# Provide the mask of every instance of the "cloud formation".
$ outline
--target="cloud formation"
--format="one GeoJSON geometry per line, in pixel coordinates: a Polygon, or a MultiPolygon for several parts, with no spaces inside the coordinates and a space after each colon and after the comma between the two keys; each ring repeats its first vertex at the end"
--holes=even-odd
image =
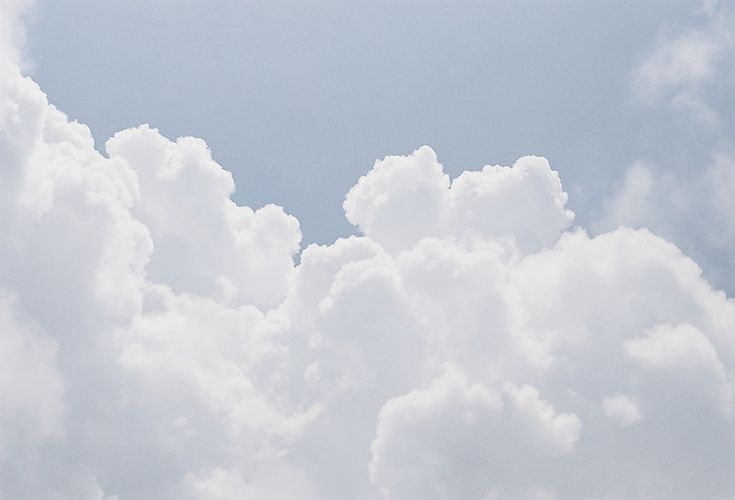
{"type": "Polygon", "coordinates": [[[528,156],[520,159],[511,167],[485,166],[481,171],[465,172],[451,182],[430,147],[424,145],[408,157],[390,156],[379,162],[347,193],[344,205],[347,218],[365,234],[393,253],[409,248],[426,236],[460,238],[469,233],[490,237],[513,239],[522,252],[536,251],[554,242],[560,233],[571,224],[574,214],[566,208],[567,194],[563,191],[558,174],[550,168],[548,161],[544,158],[528,156]],[[513,210],[506,209],[512,204],[513,210]]]}
{"type": "Polygon", "coordinates": [[[633,89],[636,95],[650,105],[666,101],[674,111],[687,113],[701,124],[720,124],[724,118],[717,110],[717,103],[712,102],[714,96],[723,91],[732,90],[732,76],[721,77],[732,69],[735,62],[732,57],[735,40],[731,27],[735,18],[735,14],[726,2],[710,1],[703,3],[700,13],[704,20],[697,26],[680,28],[660,33],[658,39],[633,75],[633,89]]]}
{"type": "MultiPolygon", "coordinates": [[[[88,128],[67,118],[19,68],[14,42],[4,39],[0,59],[0,398],[0,496],[4,498],[105,499],[376,498],[724,498],[735,494],[735,405],[732,392],[735,361],[735,302],[703,280],[700,267],[671,243],[645,229],[620,228],[592,237],[573,223],[559,176],[544,158],[523,157],[511,167],[491,166],[449,180],[430,147],[379,161],[345,196],[345,215],[363,233],[328,245],[311,245],[301,251],[298,221],[274,205],[255,210],[232,203],[233,177],[213,160],[205,142],[192,138],[167,139],[148,125],[116,133],[98,153],[88,128]]],[[[15,23],[16,10],[4,9],[3,23],[15,23]]]]}

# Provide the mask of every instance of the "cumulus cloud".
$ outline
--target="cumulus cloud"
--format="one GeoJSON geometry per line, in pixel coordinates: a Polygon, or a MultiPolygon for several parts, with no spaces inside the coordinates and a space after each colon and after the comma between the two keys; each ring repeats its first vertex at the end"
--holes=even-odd
{"type": "Polygon", "coordinates": [[[425,236],[460,238],[468,233],[513,239],[523,251],[535,251],[553,243],[560,233],[571,224],[575,214],[565,208],[567,196],[562,188],[558,174],[551,169],[547,159],[529,156],[519,159],[512,167],[486,166],[480,171],[466,172],[450,182],[432,149],[425,145],[408,156],[390,156],[378,162],[368,174],[362,177],[346,196],[344,207],[348,220],[359,227],[363,233],[378,242],[389,251],[395,252],[408,248],[425,236]],[[507,209],[512,203],[514,210],[507,209]]]}
{"type": "Polygon", "coordinates": [[[492,387],[479,383],[470,383],[459,373],[449,370],[446,374],[431,382],[428,387],[387,401],[380,411],[370,466],[370,477],[387,498],[405,499],[426,498],[475,498],[527,496],[537,488],[533,483],[542,480],[545,465],[572,451],[580,433],[581,423],[574,413],[559,413],[547,402],[540,399],[538,391],[534,387],[506,384],[501,387],[492,387]]]}
{"type": "Polygon", "coordinates": [[[125,164],[137,176],[139,193],[131,207],[131,214],[146,226],[155,250],[145,269],[152,282],[168,284],[176,292],[212,297],[231,304],[248,303],[267,308],[277,305],[285,297],[293,269],[292,255],[298,251],[301,235],[298,222],[294,217],[286,215],[280,207],[268,205],[255,211],[245,206],[238,206],[229,199],[235,188],[232,175],[215,163],[204,141],[190,137],[180,138],[173,142],[163,137],[155,130],[145,125],[117,133],[105,146],[110,159],[125,164]]]}
{"type": "MultiPolygon", "coordinates": [[[[560,178],[544,158],[523,157],[510,167],[490,166],[449,179],[429,146],[381,161],[348,192],[343,208],[362,235],[301,249],[298,221],[275,205],[254,209],[233,203],[233,176],[214,161],[204,141],[192,138],[167,139],[148,125],[119,132],[97,153],[88,127],[69,120],[18,67],[16,46],[8,38],[0,55],[0,398],[0,495],[4,498],[112,499],[345,498],[720,498],[735,495],[735,415],[731,390],[735,355],[735,302],[703,280],[700,267],[670,242],[644,229],[616,228],[593,237],[573,224],[560,178]]],[[[652,184],[645,169],[632,176],[630,195],[644,205],[652,184]]]]}

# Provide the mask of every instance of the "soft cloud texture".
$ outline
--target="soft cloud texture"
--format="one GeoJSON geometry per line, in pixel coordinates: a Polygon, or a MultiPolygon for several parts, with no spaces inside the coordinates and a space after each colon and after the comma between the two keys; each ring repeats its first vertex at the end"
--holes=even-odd
{"type": "Polygon", "coordinates": [[[700,26],[681,28],[672,32],[661,32],[657,41],[634,74],[633,91],[647,103],[667,102],[673,110],[690,114],[702,124],[717,125],[726,117],[721,116],[712,98],[724,90],[732,89],[733,48],[735,48],[735,36],[732,31],[734,16],[732,9],[724,2],[710,1],[703,4],[701,13],[704,19],[700,26]]]}
{"type": "Polygon", "coordinates": [[[670,27],[662,32],[634,72],[632,83],[633,93],[648,112],[649,125],[659,131],[670,157],[663,160],[653,156],[634,162],[602,205],[602,217],[592,226],[599,231],[606,231],[621,225],[648,228],[673,241],[703,265],[709,279],[732,294],[735,280],[735,262],[732,258],[732,249],[735,245],[735,135],[735,109],[732,97],[735,92],[735,38],[732,27],[735,22],[735,12],[730,2],[704,2],[691,26],[670,27]]]}
{"type": "Polygon", "coordinates": [[[519,159],[512,167],[488,166],[477,172],[465,172],[451,182],[430,147],[424,146],[408,157],[392,156],[377,162],[371,172],[361,178],[346,196],[344,207],[347,218],[365,234],[378,242],[389,251],[394,252],[410,247],[426,236],[459,238],[470,233],[486,236],[510,238],[525,252],[538,250],[554,242],[560,232],[569,226],[575,215],[565,207],[567,200],[557,173],[551,169],[546,159],[531,156],[519,159]],[[507,210],[512,202],[514,210],[507,210]]]}
{"type": "MultiPolygon", "coordinates": [[[[430,147],[382,160],[347,193],[344,212],[363,234],[303,249],[297,266],[300,237],[298,221],[274,205],[255,210],[232,203],[233,177],[213,160],[205,142],[192,138],[167,139],[147,125],[117,133],[98,154],[87,127],[67,119],[19,69],[15,45],[4,39],[0,59],[0,233],[0,397],[0,494],[3,498],[120,499],[301,498],[305,499],[610,498],[724,498],[735,494],[735,410],[733,398],[735,355],[735,302],[703,280],[700,267],[670,242],[645,229],[616,228],[593,237],[573,223],[559,176],[544,158],[523,157],[511,167],[491,166],[449,180],[430,147]]],[[[630,176],[630,198],[645,208],[652,178],[643,165],[630,176]]],[[[5,8],[2,22],[14,26],[18,10],[5,8]]]]}

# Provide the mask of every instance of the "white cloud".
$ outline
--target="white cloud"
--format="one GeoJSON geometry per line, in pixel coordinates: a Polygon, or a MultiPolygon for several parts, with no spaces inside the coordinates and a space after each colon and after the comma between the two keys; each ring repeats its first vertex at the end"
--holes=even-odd
{"type": "Polygon", "coordinates": [[[519,159],[512,167],[486,166],[480,171],[464,173],[451,182],[429,146],[423,146],[408,156],[390,156],[378,162],[347,194],[344,204],[347,219],[393,254],[410,247],[423,237],[461,237],[474,233],[485,236],[504,237],[514,240],[524,252],[536,251],[555,242],[561,232],[571,224],[574,214],[566,208],[567,196],[562,189],[558,174],[551,169],[546,159],[529,156],[519,159]],[[506,210],[511,203],[515,210],[506,210]]]}
{"type": "Polygon", "coordinates": [[[667,33],[660,33],[658,39],[634,73],[633,82],[633,89],[636,95],[649,104],[654,104],[662,101],[666,102],[676,111],[684,112],[695,118],[700,124],[721,125],[723,118],[711,100],[713,92],[719,87],[731,85],[727,76],[721,77],[733,64],[732,51],[735,46],[735,36],[732,31],[733,12],[726,2],[716,3],[711,2],[702,9],[703,23],[699,26],[674,30],[667,33]]]}
{"type": "Polygon", "coordinates": [[[630,425],[640,420],[642,417],[638,402],[629,396],[621,394],[617,394],[603,399],[603,409],[605,416],[618,420],[621,425],[630,425]]]}
{"type": "Polygon", "coordinates": [[[126,163],[136,173],[140,195],[133,204],[131,213],[148,228],[155,250],[146,268],[149,278],[155,282],[168,284],[177,292],[188,292],[218,298],[235,304],[246,302],[262,307],[271,307],[281,302],[286,295],[293,270],[292,255],[298,251],[301,235],[298,222],[294,217],[286,215],[280,207],[269,205],[256,211],[244,206],[238,206],[228,198],[236,190],[231,174],[213,161],[204,140],[189,137],[179,138],[175,143],[161,136],[158,132],[144,125],[136,129],[129,129],[118,133],[106,143],[106,149],[111,159],[126,163]]]}
{"type": "MultiPolygon", "coordinates": [[[[511,167],[490,166],[449,180],[430,148],[379,162],[347,195],[344,210],[364,235],[304,249],[295,265],[300,239],[298,220],[272,205],[255,210],[232,203],[233,177],[213,160],[205,142],[192,138],[167,139],[148,126],[125,130],[106,142],[107,157],[95,151],[89,130],[54,108],[6,50],[0,58],[0,323],[0,495],[4,498],[191,498],[717,498],[735,494],[735,448],[731,382],[735,356],[735,303],[702,279],[700,268],[674,245],[644,229],[620,228],[592,237],[580,228],[568,230],[573,218],[559,177],[543,158],[523,157],[511,167]]],[[[624,214],[649,210],[656,174],[642,165],[628,177],[624,214]]],[[[712,202],[729,207],[726,188],[712,202]]]]}
{"type": "Polygon", "coordinates": [[[547,402],[540,399],[538,391],[532,387],[507,384],[499,388],[477,383],[471,384],[460,374],[450,370],[425,388],[388,401],[380,412],[376,438],[372,445],[371,478],[387,498],[485,498],[492,494],[502,497],[512,497],[534,490],[533,482],[542,479],[544,463],[572,451],[579,436],[581,425],[578,417],[570,413],[559,413],[547,402]]]}
{"type": "Polygon", "coordinates": [[[188,498],[203,500],[217,499],[226,500],[240,500],[244,498],[249,498],[267,500],[281,500],[285,498],[297,498],[305,500],[318,499],[318,494],[298,470],[287,469],[268,471],[265,480],[255,484],[250,483],[244,480],[237,471],[216,468],[204,476],[189,475],[185,478],[183,490],[180,494],[188,498]]]}
{"type": "Polygon", "coordinates": [[[731,250],[735,244],[735,211],[735,158],[727,153],[714,154],[701,170],[676,175],[655,165],[637,162],[627,169],[623,179],[603,203],[602,217],[594,226],[597,231],[605,231],[623,225],[640,228],[647,228],[675,242],[687,253],[703,264],[709,277],[731,292],[730,284],[735,276],[735,264],[730,258],[731,250]]]}
{"type": "Polygon", "coordinates": [[[25,27],[25,17],[28,16],[34,3],[34,0],[0,0],[0,51],[15,64],[23,65],[27,64],[27,60],[25,52],[25,41],[26,36],[25,27]]]}
{"type": "Polygon", "coordinates": [[[0,467],[16,460],[24,460],[34,456],[29,447],[35,447],[47,440],[57,440],[63,437],[63,427],[65,414],[63,382],[58,371],[56,343],[27,320],[23,319],[18,310],[17,300],[2,293],[0,297],[0,361],[0,399],[2,403],[0,420],[0,467]]]}

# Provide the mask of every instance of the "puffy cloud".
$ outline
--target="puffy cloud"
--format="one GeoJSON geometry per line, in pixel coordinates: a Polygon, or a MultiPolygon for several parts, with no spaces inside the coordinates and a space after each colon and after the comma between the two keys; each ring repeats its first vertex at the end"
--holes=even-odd
{"type": "Polygon", "coordinates": [[[298,251],[301,236],[298,220],[284,213],[280,207],[268,205],[255,211],[245,206],[238,206],[229,199],[235,188],[232,175],[215,162],[203,140],[189,137],[179,138],[175,143],[163,137],[155,130],[144,126],[120,132],[106,142],[106,150],[112,160],[126,163],[136,173],[140,192],[130,212],[148,228],[155,250],[146,267],[147,274],[152,281],[169,285],[177,292],[184,292],[213,297],[232,304],[248,303],[267,308],[279,304],[285,297],[293,271],[292,255],[298,251]]]}
{"type": "Polygon", "coordinates": [[[477,498],[526,496],[537,488],[532,482],[543,480],[545,465],[559,456],[571,452],[579,436],[581,425],[579,418],[571,413],[559,413],[547,402],[540,399],[538,391],[530,386],[518,387],[509,383],[498,389],[477,383],[471,384],[460,374],[450,370],[427,387],[388,401],[380,412],[376,438],[372,445],[371,478],[386,498],[477,498]]]}
{"type": "MultiPolygon", "coordinates": [[[[735,495],[735,443],[732,380],[735,357],[735,302],[703,280],[700,267],[670,242],[644,229],[616,228],[593,237],[574,227],[559,176],[543,158],[523,157],[511,167],[488,166],[450,181],[430,147],[382,160],[346,194],[345,213],[364,235],[307,247],[299,254],[300,234],[297,220],[273,205],[255,210],[232,202],[233,177],[214,161],[204,141],[192,138],[168,139],[146,125],[115,134],[100,155],[86,126],[69,120],[18,67],[17,53],[6,49],[0,58],[0,379],[0,496],[10,498],[109,499],[226,498],[720,498],[735,495]]],[[[625,214],[649,207],[656,175],[642,166],[630,175],[625,214]]],[[[713,202],[728,206],[728,190],[721,187],[713,202]]]]}
{"type": "Polygon", "coordinates": [[[33,81],[22,75],[11,54],[2,51],[0,93],[1,205],[0,276],[3,298],[2,346],[5,359],[3,422],[9,426],[1,447],[16,456],[0,464],[0,497],[96,498],[119,493],[124,497],[167,498],[196,463],[188,461],[192,453],[201,455],[199,462],[216,468],[223,456],[240,456],[244,437],[233,447],[224,446],[232,436],[249,434],[241,419],[246,415],[257,429],[248,435],[266,444],[251,453],[276,453],[260,423],[273,424],[273,439],[286,441],[319,410],[319,404],[282,406],[258,385],[271,382],[257,378],[271,358],[276,359],[279,345],[269,340],[280,327],[279,320],[269,321],[252,303],[265,310],[279,304],[288,292],[300,235],[297,221],[275,206],[255,210],[236,206],[228,199],[234,187],[230,174],[213,162],[205,145],[199,140],[181,138],[176,145],[146,127],[125,131],[109,141],[107,158],[95,151],[90,131],[53,107],[33,81]],[[221,431],[210,446],[206,434],[215,427],[221,431]],[[188,345],[180,333],[199,338],[188,345]],[[206,321],[204,336],[195,324],[206,321]]]}
{"type": "Polygon", "coordinates": [[[627,356],[645,369],[653,371],[669,370],[676,371],[675,375],[684,379],[680,389],[693,385],[692,390],[705,393],[713,393],[714,401],[720,401],[723,413],[734,413],[733,391],[727,370],[718,357],[718,353],[711,342],[701,331],[687,324],[673,326],[664,324],[647,331],[645,336],[631,339],[625,342],[624,347],[627,356]]]}
{"type": "Polygon", "coordinates": [[[365,234],[378,242],[391,253],[410,247],[420,239],[427,236],[460,238],[471,233],[487,236],[511,238],[525,252],[535,251],[553,244],[563,230],[569,226],[575,215],[565,207],[567,198],[557,173],[551,169],[546,159],[530,156],[519,159],[512,167],[486,166],[480,171],[464,173],[451,182],[429,146],[423,146],[408,156],[390,156],[379,162],[347,193],[344,205],[347,218],[365,234]]]}

